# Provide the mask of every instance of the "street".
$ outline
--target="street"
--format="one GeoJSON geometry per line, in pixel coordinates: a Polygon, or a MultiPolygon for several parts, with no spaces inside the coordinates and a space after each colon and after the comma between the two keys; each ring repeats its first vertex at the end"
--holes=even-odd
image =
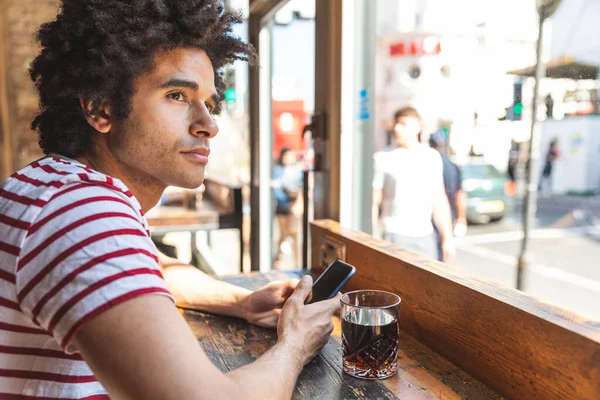
{"type": "MultiPolygon", "coordinates": [[[[600,259],[600,196],[593,197],[557,196],[538,200],[538,209],[535,227],[531,232],[529,245],[530,265],[524,276],[524,291],[544,301],[575,312],[587,318],[600,321],[600,267],[598,263],[600,259]]],[[[499,222],[483,225],[470,225],[467,236],[457,241],[457,257],[453,264],[482,277],[516,288],[516,265],[522,242],[522,201],[516,200],[511,206],[505,219],[499,222]]]]}

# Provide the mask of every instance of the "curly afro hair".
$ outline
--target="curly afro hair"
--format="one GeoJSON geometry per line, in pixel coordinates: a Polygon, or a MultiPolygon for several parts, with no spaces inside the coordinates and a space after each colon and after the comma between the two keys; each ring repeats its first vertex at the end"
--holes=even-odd
{"type": "Polygon", "coordinates": [[[30,75],[40,94],[40,111],[31,124],[33,130],[38,132],[40,145],[45,153],[55,152],[70,157],[77,157],[85,152],[94,129],[87,122],[79,102],[80,97],[92,99],[92,113],[103,103],[111,104],[115,119],[124,119],[128,116],[136,77],[152,69],[153,57],[157,52],[178,48],[198,48],[207,53],[215,71],[215,86],[222,101],[224,94],[223,67],[237,60],[249,61],[252,66],[257,62],[254,50],[232,33],[233,26],[241,22],[240,17],[224,10],[223,2],[216,0],[62,0],[56,20],[41,25],[36,37],[41,45],[41,51],[31,64],[30,75]]]}

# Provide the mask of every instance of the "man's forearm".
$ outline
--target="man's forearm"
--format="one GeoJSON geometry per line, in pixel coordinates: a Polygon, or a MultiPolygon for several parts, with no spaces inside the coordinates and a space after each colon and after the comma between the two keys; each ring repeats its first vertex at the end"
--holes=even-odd
{"type": "Polygon", "coordinates": [[[451,240],[453,236],[452,231],[452,227],[450,207],[444,191],[438,197],[434,204],[433,217],[434,223],[439,231],[442,242],[447,240],[451,240]]]}
{"type": "Polygon", "coordinates": [[[164,279],[171,293],[175,298],[178,306],[193,308],[209,312],[242,318],[246,318],[246,309],[242,305],[249,295],[251,291],[232,284],[215,279],[207,275],[196,268],[159,253],[159,261],[164,279]]]}
{"type": "Polygon", "coordinates": [[[457,191],[456,196],[457,219],[462,222],[466,221],[466,207],[467,195],[465,191],[464,190],[461,190],[457,191]]]}
{"type": "Polygon", "coordinates": [[[298,355],[301,352],[288,342],[278,342],[276,345],[251,364],[245,366],[229,372],[227,375],[236,385],[243,398],[248,399],[290,399],[292,395],[298,376],[303,368],[303,364],[298,355]]]}

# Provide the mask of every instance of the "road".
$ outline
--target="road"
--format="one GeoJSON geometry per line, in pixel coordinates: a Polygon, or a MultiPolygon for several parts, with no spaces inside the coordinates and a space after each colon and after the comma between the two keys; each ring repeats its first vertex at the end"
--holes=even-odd
{"type": "MultiPolygon", "coordinates": [[[[600,321],[600,236],[600,196],[588,197],[559,196],[539,200],[535,226],[531,234],[530,247],[530,268],[525,272],[524,291],[545,301],[573,311],[587,318],[600,321]]],[[[457,257],[453,264],[482,277],[488,278],[514,288],[516,284],[516,258],[520,251],[522,236],[522,205],[520,201],[514,201],[506,218],[498,223],[470,226],[467,236],[457,241],[457,257]]]]}

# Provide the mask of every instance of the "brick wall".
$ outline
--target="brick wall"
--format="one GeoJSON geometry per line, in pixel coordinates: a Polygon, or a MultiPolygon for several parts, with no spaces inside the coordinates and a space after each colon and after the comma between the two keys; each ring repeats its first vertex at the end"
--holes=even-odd
{"type": "Polygon", "coordinates": [[[0,12],[4,13],[5,26],[0,29],[5,38],[6,47],[5,51],[6,57],[7,85],[9,112],[9,121],[12,139],[13,166],[15,171],[43,155],[37,143],[37,134],[30,129],[30,124],[38,108],[37,92],[28,75],[29,64],[37,54],[39,50],[34,38],[36,32],[41,23],[54,19],[58,8],[58,0],[0,0],[0,12]]]}

